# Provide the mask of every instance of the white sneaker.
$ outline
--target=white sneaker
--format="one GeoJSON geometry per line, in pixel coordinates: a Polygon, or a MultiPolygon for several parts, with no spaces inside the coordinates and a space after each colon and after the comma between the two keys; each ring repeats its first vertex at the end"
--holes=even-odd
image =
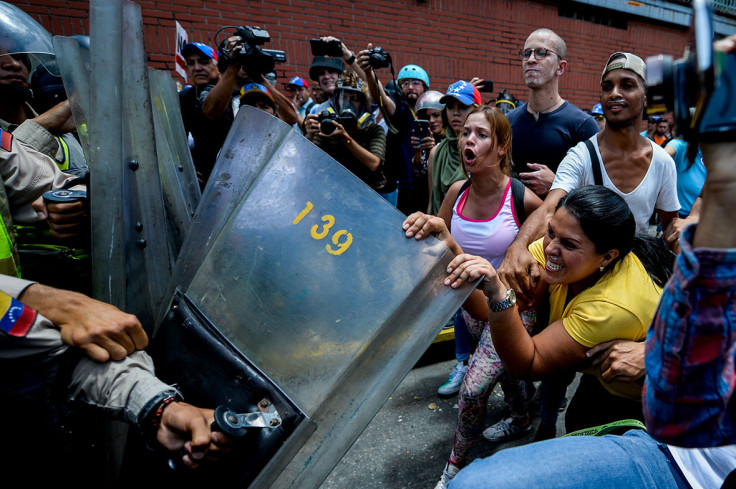
{"type": "Polygon", "coordinates": [[[488,441],[497,442],[515,438],[530,432],[533,424],[529,421],[524,426],[519,419],[507,418],[500,421],[483,431],[483,435],[488,441]]]}
{"type": "Polygon", "coordinates": [[[438,388],[438,394],[446,396],[454,395],[459,391],[465,375],[468,369],[468,365],[463,364],[463,362],[458,362],[450,374],[448,380],[438,388]]]}
{"type": "Polygon", "coordinates": [[[448,462],[444,469],[441,477],[434,489],[447,489],[447,485],[451,479],[453,479],[455,475],[459,472],[459,468],[455,466],[450,466],[448,462]]]}

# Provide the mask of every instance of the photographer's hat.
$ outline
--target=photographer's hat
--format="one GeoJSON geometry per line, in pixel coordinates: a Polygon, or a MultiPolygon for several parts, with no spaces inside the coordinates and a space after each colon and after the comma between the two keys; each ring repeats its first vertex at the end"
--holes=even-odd
{"type": "Polygon", "coordinates": [[[311,80],[318,81],[317,71],[321,68],[324,69],[330,69],[340,73],[344,72],[345,66],[342,58],[338,58],[322,56],[315,56],[309,70],[309,76],[311,80]]]}
{"type": "Polygon", "coordinates": [[[601,83],[607,73],[616,69],[625,69],[636,73],[642,80],[646,80],[646,66],[644,61],[639,57],[631,53],[617,52],[610,56],[601,76],[601,83]]]}
{"type": "Polygon", "coordinates": [[[254,98],[261,98],[271,105],[275,108],[275,104],[274,100],[272,96],[268,90],[264,85],[256,83],[245,83],[241,89],[240,94],[241,103],[246,103],[247,100],[254,98]]]}
{"type": "Polygon", "coordinates": [[[185,44],[182,50],[182,56],[186,57],[188,54],[186,53],[191,53],[192,49],[196,49],[197,50],[209,58],[213,59],[217,62],[217,54],[215,50],[209,46],[198,42],[185,44]]]}
{"type": "Polygon", "coordinates": [[[482,99],[480,93],[474,85],[468,82],[460,80],[450,85],[445,95],[440,99],[440,103],[446,104],[449,98],[454,98],[459,101],[465,106],[480,105],[482,104],[482,99]]]}

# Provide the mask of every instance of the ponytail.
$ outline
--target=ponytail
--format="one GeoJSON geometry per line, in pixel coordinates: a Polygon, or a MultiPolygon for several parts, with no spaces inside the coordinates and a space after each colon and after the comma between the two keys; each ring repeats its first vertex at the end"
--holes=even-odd
{"type": "Polygon", "coordinates": [[[654,282],[660,287],[664,287],[672,274],[675,258],[675,254],[667,248],[661,238],[657,238],[643,233],[637,233],[634,238],[633,246],[631,251],[638,257],[647,272],[654,282]]]}

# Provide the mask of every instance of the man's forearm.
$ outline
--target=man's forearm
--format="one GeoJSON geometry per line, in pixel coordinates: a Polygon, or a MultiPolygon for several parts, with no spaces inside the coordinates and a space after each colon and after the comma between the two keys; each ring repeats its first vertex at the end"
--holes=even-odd
{"type": "Polygon", "coordinates": [[[565,191],[559,189],[555,189],[548,194],[541,206],[529,215],[520,229],[511,246],[522,246],[526,248],[533,242],[542,237],[560,199],[566,195],[565,191]]]}
{"type": "Polygon", "coordinates": [[[702,145],[702,150],[708,173],[703,191],[703,202],[698,226],[693,241],[694,248],[736,248],[736,227],[729,225],[733,217],[733,211],[736,207],[736,173],[734,169],[736,165],[736,143],[724,143],[715,145],[702,145]]]}
{"type": "Polygon", "coordinates": [[[233,90],[235,86],[235,82],[237,71],[234,67],[238,65],[231,64],[216,85],[210,91],[205,98],[202,107],[202,112],[207,119],[214,120],[220,119],[229,105],[231,100],[233,90]]]}

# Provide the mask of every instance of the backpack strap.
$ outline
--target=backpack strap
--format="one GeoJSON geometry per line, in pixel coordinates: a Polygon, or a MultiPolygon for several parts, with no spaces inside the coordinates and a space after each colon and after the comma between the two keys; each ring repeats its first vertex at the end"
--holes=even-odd
{"type": "Polygon", "coordinates": [[[602,180],[600,164],[600,161],[594,146],[591,140],[587,138],[584,142],[589,152],[591,159],[592,168],[594,177],[594,185],[603,185],[602,180]]]}
{"type": "Polygon", "coordinates": [[[518,179],[511,177],[511,189],[515,216],[519,225],[523,224],[527,216],[524,207],[524,197],[526,189],[525,185],[518,179]]]}

